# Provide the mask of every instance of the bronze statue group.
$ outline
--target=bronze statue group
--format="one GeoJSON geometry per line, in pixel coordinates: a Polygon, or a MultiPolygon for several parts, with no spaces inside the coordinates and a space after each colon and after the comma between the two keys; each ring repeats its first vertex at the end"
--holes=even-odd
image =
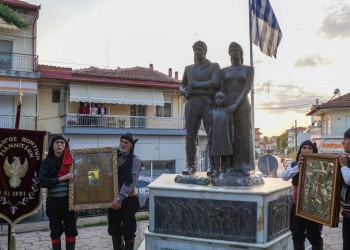
{"type": "Polygon", "coordinates": [[[197,41],[193,46],[194,56],[194,64],[187,66],[184,73],[180,89],[180,92],[187,100],[185,111],[186,123],[186,150],[187,164],[182,173],[185,175],[190,175],[196,173],[196,143],[199,129],[202,120],[206,132],[208,135],[208,146],[210,158],[210,164],[207,174],[216,176],[221,172],[231,171],[238,172],[245,176],[250,176],[250,170],[255,169],[252,136],[251,107],[248,96],[252,86],[254,77],[254,67],[243,65],[243,49],[238,43],[232,42],[229,47],[228,52],[231,59],[231,66],[221,69],[217,63],[213,63],[206,59],[207,47],[205,43],[201,41],[197,41]]]}

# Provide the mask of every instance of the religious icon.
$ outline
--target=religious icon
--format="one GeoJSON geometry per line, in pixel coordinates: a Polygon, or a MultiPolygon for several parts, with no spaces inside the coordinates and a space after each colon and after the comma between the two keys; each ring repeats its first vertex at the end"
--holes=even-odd
{"type": "Polygon", "coordinates": [[[339,219],[340,203],[339,195],[340,189],[339,187],[340,183],[340,168],[338,160],[335,155],[319,154],[303,154],[304,158],[304,163],[300,167],[298,196],[296,213],[297,215],[324,225],[331,227],[337,227],[339,219]]]}

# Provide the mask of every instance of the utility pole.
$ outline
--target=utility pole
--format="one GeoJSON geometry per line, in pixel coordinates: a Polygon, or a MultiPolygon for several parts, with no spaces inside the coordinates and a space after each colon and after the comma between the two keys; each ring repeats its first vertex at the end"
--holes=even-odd
{"type": "Polygon", "coordinates": [[[295,139],[294,137],[295,143],[295,153],[297,153],[297,120],[295,120],[295,139]]]}

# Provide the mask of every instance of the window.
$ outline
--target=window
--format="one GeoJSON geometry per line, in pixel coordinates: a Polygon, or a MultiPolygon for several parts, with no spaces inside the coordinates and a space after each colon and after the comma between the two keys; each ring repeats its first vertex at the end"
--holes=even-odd
{"type": "Polygon", "coordinates": [[[147,112],[147,106],[145,105],[130,105],[130,116],[132,116],[131,120],[129,121],[131,122],[130,127],[135,128],[143,128],[147,127],[147,122],[145,116],[146,118],[147,112]]]}
{"type": "Polygon", "coordinates": [[[141,176],[145,176],[154,178],[158,177],[164,173],[172,174],[175,173],[175,161],[142,161],[143,163],[143,167],[140,174],[141,176]]]}
{"type": "Polygon", "coordinates": [[[59,103],[60,101],[60,90],[58,89],[53,89],[52,96],[52,102],[55,103],[59,103]]]}
{"type": "Polygon", "coordinates": [[[162,106],[156,106],[156,117],[172,117],[172,102],[171,98],[165,98],[164,104],[163,108],[162,106]]]}
{"type": "Polygon", "coordinates": [[[12,41],[10,41],[0,40],[0,68],[3,69],[12,69],[12,41]]]}

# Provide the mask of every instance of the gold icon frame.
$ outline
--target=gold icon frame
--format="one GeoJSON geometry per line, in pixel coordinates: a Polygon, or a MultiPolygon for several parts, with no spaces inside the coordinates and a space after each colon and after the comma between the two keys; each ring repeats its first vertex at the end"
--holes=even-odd
{"type": "Polygon", "coordinates": [[[340,202],[340,180],[341,176],[339,162],[336,155],[322,154],[303,154],[304,159],[304,163],[299,166],[299,184],[297,199],[296,215],[321,224],[331,227],[337,227],[339,222],[340,202]]]}
{"type": "Polygon", "coordinates": [[[112,204],[118,192],[118,178],[117,155],[116,148],[108,147],[101,148],[95,148],[70,150],[73,159],[73,163],[70,167],[70,173],[74,173],[74,179],[69,181],[69,209],[72,210],[97,209],[112,207],[112,204]]]}

